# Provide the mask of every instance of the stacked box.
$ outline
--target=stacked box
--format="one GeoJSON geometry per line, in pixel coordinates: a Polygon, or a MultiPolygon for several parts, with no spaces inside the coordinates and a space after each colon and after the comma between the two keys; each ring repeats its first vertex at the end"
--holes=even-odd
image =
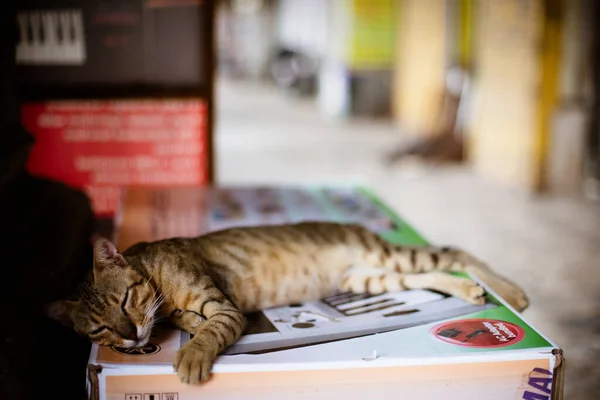
{"type": "Polygon", "coordinates": [[[20,3],[16,18],[19,30],[19,38],[16,44],[16,59],[23,124],[37,138],[28,165],[32,173],[59,180],[85,190],[91,198],[94,209],[99,218],[112,219],[123,186],[199,186],[212,181],[212,96],[213,74],[213,5],[211,1],[193,0],[91,0],[55,0],[51,1],[27,0],[20,3]]]}

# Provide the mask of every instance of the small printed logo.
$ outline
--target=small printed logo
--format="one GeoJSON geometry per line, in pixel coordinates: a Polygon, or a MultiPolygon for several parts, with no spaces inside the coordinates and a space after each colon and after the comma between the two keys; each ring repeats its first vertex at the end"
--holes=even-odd
{"type": "Polygon", "coordinates": [[[161,349],[159,345],[149,343],[142,347],[132,348],[124,348],[115,346],[111,346],[111,349],[115,352],[120,354],[133,355],[150,355],[158,353],[161,349]]]}
{"type": "Polygon", "coordinates": [[[466,319],[462,320],[449,321],[436,325],[430,329],[429,333],[437,339],[443,342],[465,347],[488,348],[504,347],[518,343],[525,337],[525,331],[520,327],[512,323],[500,320],[484,319],[466,319]]]}

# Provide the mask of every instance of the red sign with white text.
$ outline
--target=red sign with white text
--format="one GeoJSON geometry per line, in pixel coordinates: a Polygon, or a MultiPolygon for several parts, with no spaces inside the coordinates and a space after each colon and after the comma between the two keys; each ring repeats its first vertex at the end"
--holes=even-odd
{"type": "Polygon", "coordinates": [[[34,174],[62,181],[72,186],[84,189],[90,195],[96,215],[111,216],[116,210],[120,199],[121,187],[128,186],[196,186],[208,183],[209,152],[207,148],[206,125],[206,103],[198,99],[188,100],[175,100],[64,101],[26,104],[21,108],[24,127],[37,138],[28,163],[28,170],[34,174]]]}

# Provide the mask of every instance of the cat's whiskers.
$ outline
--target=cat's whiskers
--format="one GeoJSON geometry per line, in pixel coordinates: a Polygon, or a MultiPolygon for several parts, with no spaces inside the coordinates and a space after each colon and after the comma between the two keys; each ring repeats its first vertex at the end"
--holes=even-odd
{"type": "Polygon", "coordinates": [[[166,299],[166,296],[164,292],[159,292],[157,296],[158,289],[158,285],[154,292],[154,296],[153,301],[148,303],[145,310],[143,319],[142,324],[145,329],[147,325],[151,326],[164,316],[157,314],[157,312],[163,304],[166,299]]]}
{"type": "Polygon", "coordinates": [[[162,300],[158,298],[155,298],[153,302],[148,304],[148,306],[145,311],[144,314],[143,322],[142,323],[143,325],[147,324],[149,320],[151,320],[154,316],[155,312],[162,303],[162,300]]]}
{"type": "MultiPolygon", "coordinates": [[[[146,315],[148,314],[149,310],[150,310],[154,307],[157,302],[161,302],[164,297],[164,295],[160,292],[159,291],[159,284],[158,281],[156,285],[153,289],[153,293],[152,295],[153,299],[152,302],[147,303],[144,311],[146,315]]],[[[152,273],[146,283],[149,283],[154,273],[154,269],[152,273]]]]}
{"type": "Polygon", "coordinates": [[[145,284],[148,284],[151,280],[153,276],[156,269],[157,268],[154,268],[149,276],[149,277],[145,284]]]}
{"type": "MultiPolygon", "coordinates": [[[[156,298],[157,293],[159,289],[159,284],[157,281],[156,284],[153,288],[153,298],[156,298]]],[[[154,272],[157,270],[155,269],[157,268],[153,269],[145,284],[149,284],[154,275],[154,272]]]]}

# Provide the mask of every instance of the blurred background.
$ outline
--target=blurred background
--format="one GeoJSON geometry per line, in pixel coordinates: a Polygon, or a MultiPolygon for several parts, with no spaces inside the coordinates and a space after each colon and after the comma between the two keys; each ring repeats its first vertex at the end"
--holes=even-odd
{"type": "Polygon", "coordinates": [[[597,116],[600,105],[598,6],[594,0],[203,0],[93,1],[84,6],[60,5],[44,15],[31,0],[20,6],[17,62],[23,126],[37,139],[28,162],[29,171],[84,189],[91,198],[101,231],[111,229],[121,187],[128,185],[158,185],[322,183],[358,183],[370,186],[432,242],[457,245],[473,252],[525,288],[533,303],[523,316],[563,348],[568,361],[565,399],[599,399],[600,395],[600,124],[597,116]],[[62,34],[73,40],[61,46],[62,34]]]}
{"type": "Polygon", "coordinates": [[[593,1],[479,0],[349,0],[345,1],[297,0],[263,1],[220,1],[218,19],[218,75],[216,92],[216,171],[219,182],[362,182],[371,186],[434,243],[455,243],[476,253],[521,284],[531,296],[532,306],[523,315],[564,349],[567,360],[566,399],[600,399],[600,157],[598,115],[598,62],[596,5],[593,1]]]}

